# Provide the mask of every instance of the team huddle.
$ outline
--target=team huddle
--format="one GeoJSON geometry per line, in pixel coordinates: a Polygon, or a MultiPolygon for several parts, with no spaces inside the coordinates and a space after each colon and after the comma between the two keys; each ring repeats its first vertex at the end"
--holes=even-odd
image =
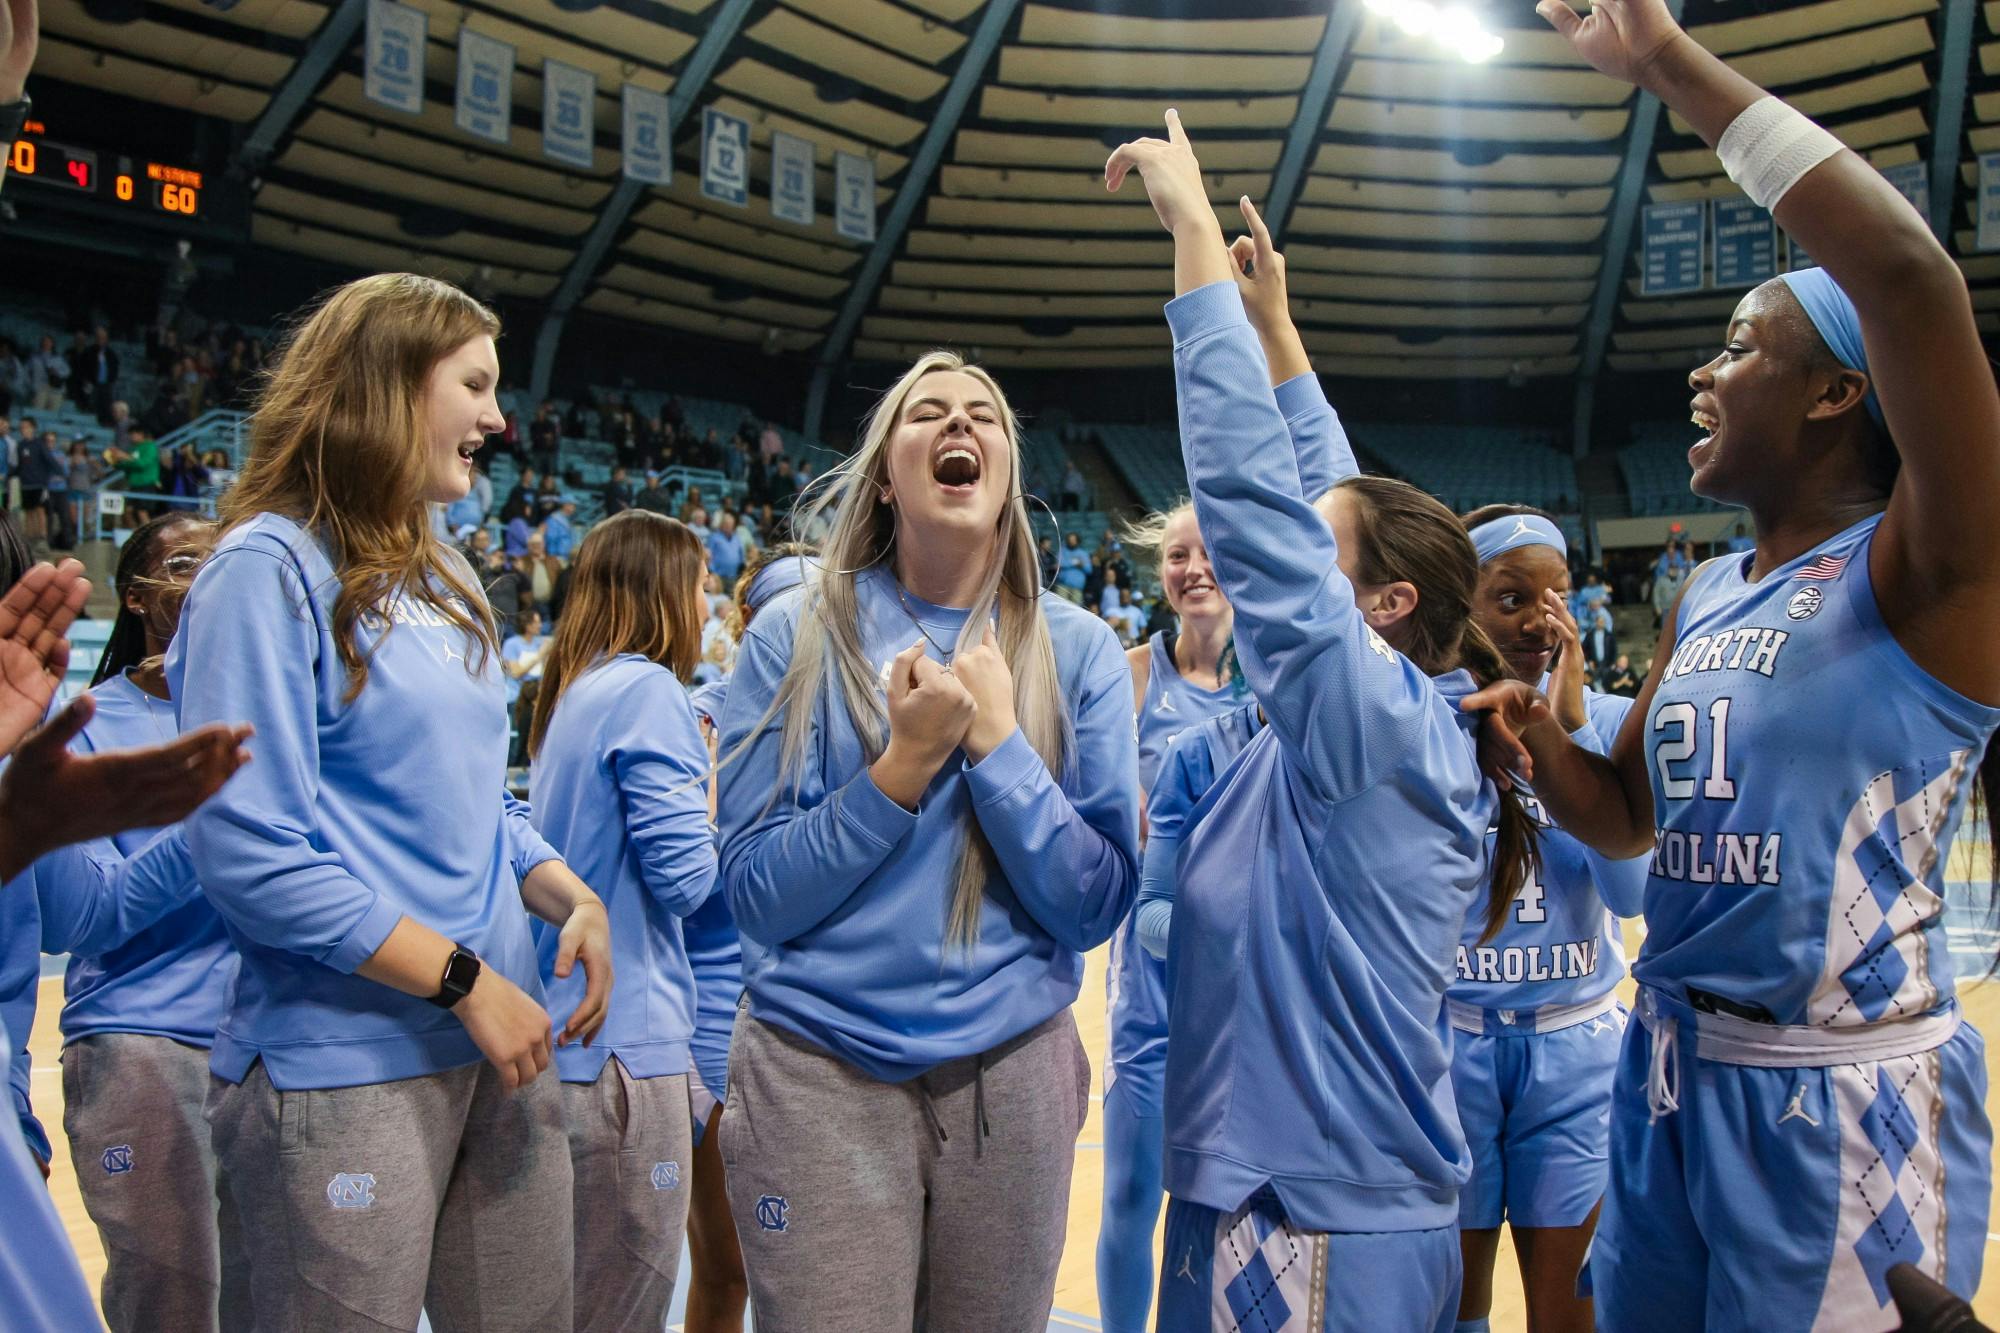
{"type": "MultiPolygon", "coordinates": [[[[1107,189],[1137,173],[1175,249],[1169,324],[1190,503],[1139,525],[1178,625],[1126,653],[1106,623],[1045,590],[1023,493],[1017,422],[993,376],[944,351],[922,357],[879,400],[852,455],[801,502],[815,548],[770,551],[738,583],[730,677],[693,693],[706,555],[689,528],[644,510],[617,514],[583,538],[528,730],[529,800],[505,793],[508,723],[493,624],[470,568],[432,535],[426,508],[466,493],[472,452],[500,425],[495,317],[449,284],[398,274],[352,282],[304,318],[258,403],[251,455],[214,528],[169,517],[133,535],[117,572],[122,611],[78,746],[112,752],[217,724],[253,727],[252,762],[182,822],[71,847],[31,867],[38,948],[67,952],[64,1124],[108,1259],[102,1309],[113,1328],[411,1329],[660,1329],[690,1242],[693,1327],[790,1333],[1027,1333],[1048,1323],[1091,1073],[1072,1015],[1089,949],[1111,944],[1099,1293],[1107,1332],[1486,1330],[1501,1224],[1511,1225],[1534,1329],[1896,1329],[1889,1270],[1906,1263],[1967,1298],[1979,1283],[1992,1175],[1983,1040],[1960,1016],[1941,897],[1954,838],[1980,784],[1999,781],[2000,650],[2000,407],[1960,273],[1898,191],[1830,135],[1693,44],[1659,0],[1541,1],[1544,15],[1597,70],[1651,90],[1717,149],[1731,176],[1819,261],[1745,296],[1718,357],[1691,373],[1695,490],[1751,511],[1757,546],[1697,568],[1667,613],[1652,675],[1635,701],[1586,689],[1563,528],[1540,510],[1500,503],[1460,517],[1409,483],[1363,474],[1288,312],[1283,259],[1247,197],[1244,237],[1226,242],[1180,118],[1110,155],[1107,189]],[[1629,1016],[1619,918],[1645,917],[1629,1016]]],[[[4,1272],[23,1327],[86,1328],[97,1318],[71,1261],[4,1272]]],[[[8,1158],[9,1244],[68,1254],[53,1213],[8,1158]]]]}

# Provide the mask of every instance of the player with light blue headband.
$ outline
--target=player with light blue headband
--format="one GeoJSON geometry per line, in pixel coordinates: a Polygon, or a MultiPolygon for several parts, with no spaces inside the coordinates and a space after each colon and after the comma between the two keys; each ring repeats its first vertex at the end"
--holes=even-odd
{"type": "MultiPolygon", "coordinates": [[[[731,1033],[743,993],[741,941],[725,894],[717,892],[682,922],[683,936],[695,984],[695,1021],[688,1086],[695,1150],[687,1235],[691,1271],[683,1326],[687,1333],[741,1333],[749,1294],[742,1255],[728,1201],[718,1125],[723,1111],[731,1033]]],[[[804,584],[818,568],[814,548],[789,542],[755,550],[742,568],[724,630],[735,645],[760,610],[778,596],[804,584]]],[[[730,683],[727,676],[689,691],[690,702],[702,720],[712,753],[730,683]]]]}
{"type": "Polygon", "coordinates": [[[1987,1236],[1992,1144],[1983,1040],[1961,1017],[1942,905],[1953,840],[1976,785],[1994,796],[2000,761],[1990,743],[2000,715],[2000,404],[1961,273],[1912,206],[1861,157],[1699,48],[1658,0],[1600,0],[1585,19],[1557,0],[1539,9],[1595,68],[1654,93],[1713,146],[1732,177],[1825,267],[1764,283],[1736,307],[1722,352],[1689,376],[1700,439],[1689,452],[1695,493],[1751,511],[1757,547],[1699,567],[1667,617],[1651,675],[1607,759],[1570,741],[1533,688],[1513,681],[1468,700],[1520,734],[1537,796],[1565,831],[1613,856],[1652,851],[1637,1003],[1614,1082],[1610,1179],[1590,1265],[1600,1327],[1641,1332],[1705,1328],[1888,1330],[1901,1323],[1885,1284],[1889,1267],[1906,1261],[1968,1298],[1978,1286],[1987,1236]]]}
{"type": "MultiPolygon", "coordinates": [[[[1501,1222],[1512,1226],[1532,1328],[1552,1333],[1587,1333],[1593,1326],[1592,1304],[1575,1289],[1605,1185],[1610,1092],[1625,1017],[1613,991],[1626,969],[1615,916],[1637,914],[1648,870],[1645,857],[1611,862],[1554,827],[1523,784],[1523,800],[1540,825],[1541,867],[1517,895],[1497,936],[1481,941],[1477,922],[1468,926],[1446,1004],[1454,1032],[1452,1077],[1460,1118],[1472,1156],[1472,1175],[1460,1197],[1460,1237],[1466,1270],[1457,1333],[1485,1333],[1501,1222]]],[[[1568,606],[1567,539],[1549,515],[1525,506],[1491,504],[1463,518],[1481,565],[1473,615],[1504,657],[1510,677],[1548,691],[1564,727],[1578,743],[1603,752],[1620,727],[1633,701],[1586,688],[1583,654],[1568,606]]]]}
{"type": "Polygon", "coordinates": [[[1444,995],[1467,914],[1477,912],[1490,934],[1534,865],[1533,832],[1522,804],[1479,773],[1473,719],[1455,704],[1506,667],[1471,617],[1478,565],[1464,527],[1433,498],[1402,481],[1358,475],[1335,430],[1294,430],[1274,388],[1312,372],[1295,334],[1266,347],[1257,329],[1281,330],[1283,262],[1247,198],[1241,203],[1251,236],[1225,246],[1197,160],[1175,112],[1167,112],[1168,137],[1123,144],[1106,163],[1106,186],[1115,190],[1135,167],[1175,245],[1175,297],[1165,311],[1174,336],[1182,444],[1200,524],[1234,609],[1239,661],[1268,722],[1201,799],[1178,858],[1169,958],[1171,1011],[1166,1096],[1168,1217],[1158,1328],[1164,1333],[1255,1327],[1291,1330],[1450,1330],[1459,1298],[1458,1193],[1470,1166],[1452,1098],[1444,995]]]}

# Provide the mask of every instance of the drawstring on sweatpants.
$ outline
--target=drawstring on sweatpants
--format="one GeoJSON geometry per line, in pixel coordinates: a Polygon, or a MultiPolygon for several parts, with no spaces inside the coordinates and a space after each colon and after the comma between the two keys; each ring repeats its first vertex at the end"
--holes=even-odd
{"type": "MultiPolygon", "coordinates": [[[[974,1105],[975,1119],[979,1132],[979,1139],[975,1141],[975,1155],[979,1155],[983,1149],[983,1140],[991,1135],[990,1122],[986,1110],[984,1088],[984,1054],[975,1057],[974,1105]]],[[[949,1137],[932,1096],[927,1079],[919,1079],[917,1090],[926,1120],[940,1144],[949,1143],[949,1137]]]]}
{"type": "Polygon", "coordinates": [[[1650,1123],[1678,1111],[1679,1066],[1677,1057],[1678,1023],[1674,1016],[1660,1013],[1655,994],[1643,987],[1640,996],[1640,1017],[1650,1036],[1650,1056],[1646,1091],[1650,1123]]]}

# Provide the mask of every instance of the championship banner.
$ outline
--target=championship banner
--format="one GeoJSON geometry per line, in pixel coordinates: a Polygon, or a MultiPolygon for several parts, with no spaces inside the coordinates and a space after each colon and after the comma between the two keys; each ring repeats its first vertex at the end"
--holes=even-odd
{"type": "Polygon", "coordinates": [[[812,225],[815,205],[815,149],[812,142],[783,132],[773,132],[771,145],[772,167],[771,210],[777,219],[805,226],[812,225]]]}
{"type": "Polygon", "coordinates": [[[544,153],[550,159],[585,170],[594,168],[595,108],[596,78],[588,71],[550,59],[544,63],[543,131],[544,153]]]}
{"type": "Polygon", "coordinates": [[[427,34],[427,14],[422,10],[391,0],[370,0],[366,23],[364,81],[364,96],[391,109],[420,115],[424,98],[424,53],[427,34]]]}
{"type": "Polygon", "coordinates": [[[875,174],[873,162],[867,158],[843,152],[835,152],[835,229],[839,235],[858,242],[873,243],[876,235],[875,174]]]}
{"type": "Polygon", "coordinates": [[[1702,289],[1706,206],[1700,201],[1648,206],[1643,212],[1642,295],[1649,296],[1684,294],[1702,289]]]}
{"type": "Polygon", "coordinates": [[[667,144],[668,98],[666,94],[645,89],[628,82],[622,87],[622,173],[625,178],[652,185],[667,185],[671,178],[671,155],[667,144]]]}
{"type": "Polygon", "coordinates": [[[701,152],[701,192],[705,197],[737,207],[747,207],[749,195],[750,137],[749,122],[709,107],[704,112],[701,152]]]}
{"type": "Polygon", "coordinates": [[[1715,254],[1714,286],[1722,290],[1750,289],[1778,275],[1778,233],[1771,214],[1744,197],[1712,199],[1710,207],[1715,254]]]}
{"type": "Polygon", "coordinates": [[[504,145],[510,141],[511,121],[511,97],[517,52],[514,45],[482,34],[463,24],[459,34],[458,69],[454,120],[457,127],[468,134],[504,145]]]}

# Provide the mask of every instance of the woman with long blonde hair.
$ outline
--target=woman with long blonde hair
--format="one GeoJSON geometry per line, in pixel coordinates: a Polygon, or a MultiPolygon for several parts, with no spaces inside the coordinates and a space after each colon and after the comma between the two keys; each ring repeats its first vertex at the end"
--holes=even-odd
{"type": "Polygon", "coordinates": [[[506,707],[490,613],[465,560],[432,535],[427,507],[463,497],[482,437],[500,429],[495,316],[453,286],[415,275],[388,273],[341,286],[301,321],[255,408],[249,460],[222,507],[222,537],[189,592],[166,670],[184,729],[225,717],[254,723],[256,764],[186,824],[197,872],[242,956],[238,981],[215,1037],[207,1119],[243,1225],[260,1328],[414,1327],[421,1310],[443,1329],[568,1329],[571,1320],[570,1171],[559,1093],[538,1075],[551,1059],[551,1028],[523,906],[562,930],[560,974],[581,960],[592,983],[559,1038],[589,1040],[602,1024],[611,971],[605,907],[531,828],[526,808],[505,795],[506,707]]]}
{"type": "Polygon", "coordinates": [[[748,1003],[735,1031],[721,1147],[758,1319],[780,1329],[900,1327],[1015,1331],[1045,1322],[1063,1242],[1073,1144],[1087,1103],[1088,1067],[1068,1011],[1079,991],[1083,952],[1106,940],[1131,907],[1136,887],[1137,781],[1129,670],[1108,625],[1043,591],[1024,501],[1017,424],[994,379],[946,351],[924,355],[875,406],[858,452],[828,479],[814,515],[831,517],[818,578],[767,607],[745,637],[724,710],[720,806],[723,884],[742,935],[748,1003]]]}
{"type": "MultiPolygon", "coordinates": [[[[613,1330],[662,1327],[675,1284],[687,1209],[692,1152],[688,1084],[696,997],[681,921],[707,901],[715,888],[716,857],[705,786],[710,754],[686,689],[699,653],[706,551],[685,524],[633,509],[594,526],[579,548],[566,608],[552,641],[528,739],[535,827],[591,882],[601,886],[611,920],[617,982],[605,1028],[591,1048],[569,1046],[555,1053],[567,1115],[574,1182],[576,1330],[613,1330]]],[[[559,1012],[582,997],[583,977],[560,975],[561,941],[556,929],[534,926],[551,1010],[559,1012]]]]}

